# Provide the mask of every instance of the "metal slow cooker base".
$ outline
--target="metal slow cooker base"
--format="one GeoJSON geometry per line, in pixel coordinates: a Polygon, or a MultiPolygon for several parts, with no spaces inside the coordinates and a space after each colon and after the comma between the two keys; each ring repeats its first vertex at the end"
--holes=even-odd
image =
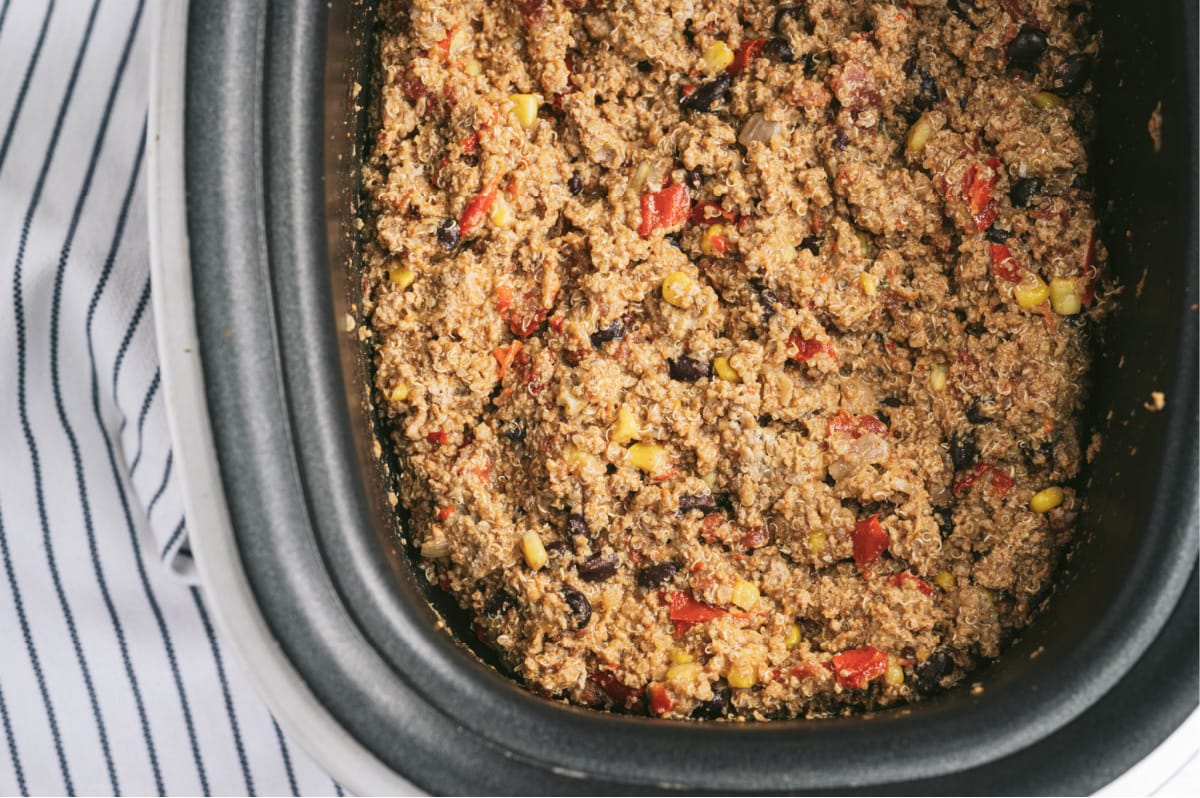
{"type": "Polygon", "coordinates": [[[1103,98],[1096,173],[1115,272],[1128,284],[1145,283],[1111,324],[1096,370],[1091,419],[1106,441],[1091,469],[1085,541],[1070,560],[1048,610],[999,662],[978,675],[983,692],[954,691],[914,707],[863,717],[756,724],[693,724],[608,715],[549,702],[527,694],[438,627],[464,631],[453,608],[416,573],[396,537],[371,431],[362,351],[343,325],[353,297],[355,146],[364,131],[355,91],[370,48],[370,3],[208,1],[164,7],[152,154],[152,215],[155,306],[171,424],[185,487],[193,550],[219,622],[282,724],[335,777],[358,793],[392,792],[404,786],[397,773],[434,792],[606,792],[670,790],[735,792],[1082,793],[1095,790],[1145,755],[1197,705],[1197,468],[1195,196],[1195,7],[1191,4],[1102,3],[1105,57],[1096,74],[1103,98]],[[1164,106],[1163,152],[1153,153],[1144,125],[1159,98],[1164,106]],[[1141,409],[1152,389],[1167,393],[1167,410],[1153,415],[1141,409]]]}

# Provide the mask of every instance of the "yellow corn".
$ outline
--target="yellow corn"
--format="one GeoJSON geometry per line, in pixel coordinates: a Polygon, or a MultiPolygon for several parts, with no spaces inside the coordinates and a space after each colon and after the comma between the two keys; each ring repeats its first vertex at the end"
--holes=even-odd
{"type": "Polygon", "coordinates": [[[519,125],[524,129],[530,129],[537,120],[537,114],[541,99],[537,94],[512,94],[509,99],[513,104],[513,111],[519,125]]]}
{"type": "Polygon", "coordinates": [[[1051,486],[1040,491],[1033,496],[1029,503],[1030,509],[1037,513],[1046,513],[1056,508],[1061,505],[1064,499],[1064,493],[1061,487],[1051,486]]]}
{"type": "Polygon", "coordinates": [[[662,446],[654,444],[640,443],[635,443],[627,450],[632,464],[639,469],[653,475],[666,471],[669,461],[667,450],[662,446]]]}
{"type": "Polygon", "coordinates": [[[935,576],[934,581],[937,586],[943,591],[948,592],[956,587],[956,579],[954,575],[947,570],[942,570],[935,576]]]}
{"type": "Polygon", "coordinates": [[[471,76],[474,77],[481,75],[483,70],[481,62],[472,57],[466,62],[465,69],[466,73],[471,76]]]}
{"type": "Polygon", "coordinates": [[[1014,296],[1019,306],[1026,310],[1032,310],[1047,300],[1050,296],[1050,290],[1046,283],[1037,275],[1029,272],[1013,290],[1014,296]]]}
{"type": "Polygon", "coordinates": [[[388,399],[393,402],[400,402],[406,400],[410,393],[410,388],[405,382],[399,382],[393,387],[388,396],[388,399]]]}
{"type": "Polygon", "coordinates": [[[588,453],[574,446],[569,446],[564,450],[563,455],[565,461],[572,466],[579,466],[587,462],[588,457],[588,453]]]}
{"type": "Polygon", "coordinates": [[[618,444],[624,444],[638,437],[639,433],[637,421],[633,413],[628,407],[623,405],[619,408],[616,421],[610,437],[611,441],[618,444]]]}
{"type": "Polygon", "coordinates": [[[927,114],[922,114],[918,119],[911,127],[907,135],[906,142],[906,152],[914,155],[920,153],[924,148],[933,131],[933,124],[927,114]]]}
{"type": "Polygon", "coordinates": [[[1081,302],[1076,290],[1075,280],[1063,278],[1052,278],[1049,285],[1051,306],[1056,314],[1068,316],[1079,313],[1081,309],[1081,302]]]}
{"type": "Polygon", "coordinates": [[[674,664],[667,670],[666,677],[668,681],[672,681],[680,679],[687,679],[702,672],[703,666],[701,663],[693,662],[674,664]]]}
{"type": "Polygon", "coordinates": [[[869,297],[873,297],[877,295],[877,282],[874,276],[864,272],[859,275],[859,281],[860,287],[864,294],[869,297]]]}
{"type": "Polygon", "coordinates": [[[669,651],[669,657],[673,664],[680,665],[693,662],[694,658],[690,653],[680,649],[674,649],[674,648],[669,651]]]}
{"type": "Polygon", "coordinates": [[[668,275],[663,281],[661,289],[663,299],[670,304],[677,307],[684,307],[696,286],[695,280],[685,272],[677,271],[668,275]]]}
{"type": "Polygon", "coordinates": [[[801,631],[798,624],[792,624],[789,628],[784,640],[784,643],[787,648],[793,648],[799,644],[801,640],[801,631]]]}
{"type": "Polygon", "coordinates": [[[822,531],[813,531],[808,538],[808,547],[810,552],[814,554],[819,555],[823,553],[826,547],[827,539],[826,533],[822,531]]]}
{"type": "Polygon", "coordinates": [[[1047,109],[1060,107],[1065,105],[1065,100],[1057,95],[1047,91],[1041,91],[1034,95],[1032,99],[1033,104],[1038,108],[1043,110],[1047,109]]]}
{"type": "Polygon", "coordinates": [[[496,227],[503,228],[509,226],[512,222],[514,217],[511,206],[503,196],[497,196],[493,201],[490,213],[490,218],[492,222],[496,227]]]}
{"type": "Polygon", "coordinates": [[[398,268],[392,269],[388,271],[389,280],[401,290],[408,288],[415,280],[416,274],[414,270],[406,265],[398,268]]]}
{"type": "Polygon", "coordinates": [[[732,382],[741,382],[741,378],[738,372],[732,366],[727,357],[716,357],[713,362],[713,370],[720,379],[732,382]]]}
{"type": "Polygon", "coordinates": [[[884,677],[887,684],[893,686],[901,686],[904,682],[904,672],[898,660],[894,656],[889,656],[887,668],[884,677]]]}
{"type": "Polygon", "coordinates": [[[735,664],[730,669],[727,675],[727,681],[730,686],[736,688],[748,688],[753,687],[756,683],[756,675],[753,667],[746,665],[741,665],[735,664]]]}
{"type": "Polygon", "coordinates": [[[709,45],[704,54],[704,60],[709,72],[714,73],[722,72],[731,65],[735,57],[733,52],[726,42],[722,40],[715,40],[709,45]]]}
{"type": "Polygon", "coordinates": [[[703,254],[710,256],[723,254],[724,248],[715,242],[722,237],[725,231],[725,227],[720,224],[713,224],[705,228],[701,235],[700,246],[703,254]]]}
{"type": "Polygon", "coordinates": [[[735,585],[732,592],[732,603],[744,610],[750,610],[757,604],[760,598],[760,592],[758,587],[754,584],[745,580],[739,580],[735,585]]]}
{"type": "Polygon", "coordinates": [[[536,571],[543,567],[547,561],[547,553],[539,536],[534,530],[527,530],[522,537],[522,548],[525,561],[530,568],[536,571]]]}
{"type": "Polygon", "coordinates": [[[948,366],[944,364],[935,364],[931,369],[930,377],[929,381],[931,389],[936,392],[941,392],[946,388],[948,377],[948,366]]]}

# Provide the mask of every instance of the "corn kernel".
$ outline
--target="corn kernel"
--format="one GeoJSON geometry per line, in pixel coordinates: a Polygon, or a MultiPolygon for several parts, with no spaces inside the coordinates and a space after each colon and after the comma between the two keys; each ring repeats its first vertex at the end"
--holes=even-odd
{"type": "Polygon", "coordinates": [[[784,640],[785,647],[790,648],[796,647],[801,642],[801,631],[798,624],[792,624],[789,628],[784,640]]]}
{"type": "Polygon", "coordinates": [[[713,370],[720,379],[732,382],[741,382],[740,374],[734,369],[726,357],[716,357],[713,362],[713,370]]]}
{"type": "Polygon", "coordinates": [[[911,127],[907,135],[906,142],[906,152],[914,155],[922,151],[933,132],[933,124],[927,114],[922,114],[918,119],[911,127]]]}
{"type": "Polygon", "coordinates": [[[756,683],[756,676],[753,666],[735,664],[730,668],[726,678],[729,685],[735,688],[748,688],[753,687],[756,683]]]}
{"type": "Polygon", "coordinates": [[[693,662],[695,658],[690,653],[681,649],[672,648],[669,652],[669,659],[676,665],[681,665],[693,662]]]}
{"type": "Polygon", "coordinates": [[[522,540],[523,555],[526,563],[532,570],[538,570],[546,564],[548,558],[547,553],[539,536],[534,530],[527,530],[524,534],[522,540]]]}
{"type": "Polygon", "coordinates": [[[1037,513],[1046,513],[1056,508],[1061,505],[1064,499],[1064,493],[1061,487],[1055,486],[1051,486],[1040,491],[1033,496],[1029,503],[1030,509],[1037,513]]]}
{"type": "Polygon", "coordinates": [[[511,206],[503,196],[497,196],[493,201],[490,213],[490,218],[492,222],[496,227],[503,228],[509,226],[512,222],[514,218],[511,206]]]}
{"type": "Polygon", "coordinates": [[[866,297],[873,297],[877,295],[877,282],[874,276],[864,272],[859,275],[859,281],[860,287],[866,297]]]}
{"type": "Polygon", "coordinates": [[[724,237],[725,227],[720,224],[713,224],[705,228],[701,235],[700,243],[701,251],[706,255],[710,256],[724,254],[728,246],[724,237]]]}
{"type": "Polygon", "coordinates": [[[1053,278],[1050,282],[1050,297],[1051,305],[1055,313],[1066,316],[1078,314],[1081,309],[1081,302],[1076,290],[1075,280],[1063,278],[1053,278]]]}
{"type": "Polygon", "coordinates": [[[513,104],[513,111],[519,125],[524,129],[530,129],[537,120],[537,114],[541,99],[537,94],[512,94],[509,99],[513,104]]]}
{"type": "Polygon", "coordinates": [[[1053,108],[1061,107],[1065,105],[1065,100],[1052,92],[1042,91],[1034,95],[1032,99],[1033,104],[1038,108],[1043,110],[1053,108]]]}
{"type": "Polygon", "coordinates": [[[704,59],[706,66],[711,73],[721,73],[731,65],[735,57],[733,52],[726,42],[722,40],[715,40],[709,45],[704,54],[704,59]]]}
{"type": "Polygon", "coordinates": [[[1047,300],[1050,296],[1050,290],[1047,284],[1038,276],[1030,272],[1025,275],[1021,282],[1013,288],[1014,297],[1020,307],[1026,310],[1032,310],[1047,300]]]}
{"type": "Polygon", "coordinates": [[[661,473],[667,469],[669,461],[667,450],[662,446],[654,444],[640,443],[635,443],[627,450],[632,464],[639,469],[653,475],[661,473]]]}
{"type": "Polygon", "coordinates": [[[931,369],[929,382],[931,390],[938,392],[943,391],[946,387],[948,379],[948,366],[944,364],[935,364],[931,369]]]}
{"type": "Polygon", "coordinates": [[[405,382],[398,382],[392,389],[388,395],[389,401],[396,402],[400,402],[406,400],[410,393],[410,388],[405,382]]]}
{"type": "Polygon", "coordinates": [[[673,665],[667,670],[666,677],[667,681],[672,681],[682,679],[688,679],[702,672],[703,668],[703,664],[696,662],[688,662],[673,665]]]}
{"type": "Polygon", "coordinates": [[[468,59],[464,68],[466,73],[472,77],[476,77],[482,74],[483,70],[481,62],[472,57],[473,58],[468,59]]]}
{"type": "Polygon", "coordinates": [[[389,280],[401,290],[408,288],[415,280],[416,274],[414,270],[407,266],[396,268],[388,271],[389,280]]]}
{"type": "Polygon", "coordinates": [[[563,455],[565,461],[572,466],[579,466],[585,464],[588,458],[588,453],[574,446],[569,446],[564,450],[563,455]]]}
{"type": "Polygon", "coordinates": [[[624,444],[638,437],[639,433],[637,420],[632,411],[626,406],[622,405],[618,410],[617,419],[610,437],[611,441],[618,444],[624,444]]]}
{"type": "Polygon", "coordinates": [[[758,587],[754,584],[745,580],[739,580],[734,586],[732,593],[732,603],[744,610],[750,610],[757,604],[760,598],[760,592],[758,587]]]}
{"type": "Polygon", "coordinates": [[[956,579],[954,575],[947,570],[942,570],[935,576],[934,581],[937,586],[943,591],[948,592],[954,589],[956,585],[956,579]]]}
{"type": "Polygon", "coordinates": [[[685,307],[696,286],[695,280],[685,272],[677,271],[668,275],[663,281],[661,291],[664,300],[675,307],[685,307]]]}
{"type": "Polygon", "coordinates": [[[808,548],[811,553],[818,555],[822,554],[825,550],[827,542],[827,536],[825,532],[821,531],[813,531],[808,538],[808,548]]]}
{"type": "Polygon", "coordinates": [[[893,686],[901,686],[904,682],[904,674],[903,669],[898,660],[894,657],[889,655],[887,668],[884,677],[886,684],[893,686]]]}

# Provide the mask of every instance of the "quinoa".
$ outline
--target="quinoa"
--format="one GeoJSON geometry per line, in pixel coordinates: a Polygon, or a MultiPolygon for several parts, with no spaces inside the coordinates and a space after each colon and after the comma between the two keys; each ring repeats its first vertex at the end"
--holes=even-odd
{"type": "Polygon", "coordinates": [[[533,692],[589,706],[673,717],[760,719],[826,715],[913,702],[952,686],[1000,651],[1037,614],[1074,532],[1090,333],[1111,304],[1087,171],[1095,41],[1086,4],[1052,0],[764,3],[561,0],[510,2],[418,0],[382,4],[371,152],[366,167],[364,312],[374,348],[374,383],[403,472],[396,488],[419,564],[472,615],[477,633],[533,692]]]}

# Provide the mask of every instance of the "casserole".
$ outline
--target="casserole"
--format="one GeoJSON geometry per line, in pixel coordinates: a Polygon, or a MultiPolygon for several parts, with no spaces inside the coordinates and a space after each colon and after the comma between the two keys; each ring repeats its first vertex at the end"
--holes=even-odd
{"type": "Polygon", "coordinates": [[[281,722],[335,777],[357,792],[395,791],[397,773],[434,792],[598,791],[676,789],[768,792],[805,790],[1083,792],[1093,790],[1140,758],[1196,705],[1196,358],[1195,119],[1194,8],[1184,3],[1141,8],[1124,2],[1097,9],[1105,47],[1097,74],[1102,114],[1096,168],[1114,272],[1130,289],[1097,361],[1089,422],[1105,439],[1088,473],[1085,539],[1066,566],[1048,609],[996,665],[976,675],[982,692],[955,691],[916,707],[864,717],[731,728],[596,714],[531,697],[487,665],[487,653],[453,641],[440,627],[465,631],[460,613],[444,598],[428,593],[396,536],[374,448],[360,345],[351,333],[355,180],[364,120],[356,94],[370,50],[370,4],[299,2],[286,7],[227,1],[166,9],[155,117],[159,138],[153,173],[155,303],[172,426],[186,487],[193,549],[223,629],[240,650],[281,722]],[[1160,152],[1145,128],[1160,100],[1163,123],[1160,152]],[[1152,390],[1167,397],[1161,412],[1146,410],[1152,390]]]}

